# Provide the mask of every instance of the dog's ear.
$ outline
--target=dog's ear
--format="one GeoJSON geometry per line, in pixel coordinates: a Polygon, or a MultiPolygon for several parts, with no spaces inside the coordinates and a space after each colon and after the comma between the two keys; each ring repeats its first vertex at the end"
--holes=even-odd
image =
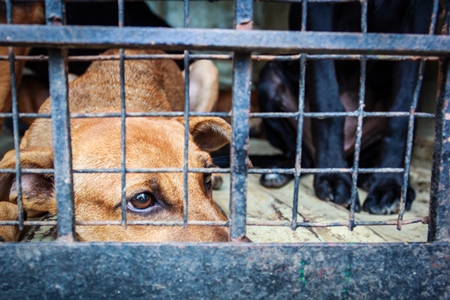
{"type": "MultiPolygon", "coordinates": [[[[54,200],[54,185],[53,174],[42,174],[22,173],[21,178],[22,196],[24,207],[38,211],[43,211],[56,212],[56,203],[54,200]]],[[[20,151],[20,165],[22,169],[49,169],[53,168],[53,153],[51,148],[34,147],[20,151]]],[[[17,186],[16,175],[12,173],[0,173],[0,201],[8,201],[12,203],[17,203],[18,191],[17,186]]],[[[16,165],[15,155],[15,151],[13,150],[8,152],[0,163],[0,169],[14,169],[16,165]]]]}
{"type": "MultiPolygon", "coordinates": [[[[216,117],[191,117],[189,120],[189,129],[190,133],[194,140],[201,150],[208,152],[211,152],[219,149],[230,142],[231,138],[231,126],[227,122],[220,118],[216,117]]],[[[184,124],[184,118],[182,117],[176,118],[180,123],[184,124]]]]}

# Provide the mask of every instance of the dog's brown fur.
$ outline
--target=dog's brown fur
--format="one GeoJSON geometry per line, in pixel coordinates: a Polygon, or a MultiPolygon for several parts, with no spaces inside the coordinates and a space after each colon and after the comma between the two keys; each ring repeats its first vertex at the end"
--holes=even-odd
{"type": "MultiPolygon", "coordinates": [[[[128,117],[126,121],[126,168],[183,168],[184,118],[144,117],[128,117]]],[[[178,68],[172,60],[135,61],[127,60],[125,64],[125,78],[126,108],[128,112],[182,111],[184,106],[184,81],[178,68]]],[[[104,168],[121,168],[121,122],[119,118],[87,118],[71,120],[73,169],[104,168]]],[[[145,212],[134,212],[129,208],[127,214],[128,220],[181,221],[183,216],[183,173],[128,173],[126,177],[126,194],[128,201],[135,195],[146,192],[154,197],[157,203],[145,212]]],[[[86,73],[69,84],[70,113],[120,112],[119,61],[99,61],[93,63],[86,73]]],[[[77,221],[121,220],[121,175],[117,173],[74,173],[75,212],[77,221]]],[[[76,230],[80,240],[91,241],[228,241],[228,229],[224,227],[190,226],[185,229],[178,226],[129,226],[125,231],[119,226],[77,226],[76,230]]],[[[209,153],[230,142],[231,127],[222,119],[210,117],[191,117],[189,123],[190,134],[188,163],[190,168],[201,168],[213,165],[209,153]]],[[[51,125],[50,119],[37,119],[26,133],[21,143],[20,162],[22,168],[53,168],[51,125]]],[[[225,221],[226,217],[217,209],[212,200],[207,175],[200,173],[188,173],[189,206],[188,210],[189,220],[225,221]]],[[[56,203],[52,176],[36,174],[22,174],[22,187],[24,207],[29,210],[56,213],[56,203]]],[[[17,190],[14,174],[0,174],[0,201],[17,202],[17,190]]],[[[0,163],[0,168],[15,168],[14,151],[9,151],[0,163]]],[[[16,219],[16,215],[9,213],[0,206],[1,212],[0,219],[16,219]]],[[[40,109],[40,113],[51,113],[51,104],[49,98],[40,109]]],[[[4,233],[0,232],[5,240],[17,240],[17,232],[4,233]]],[[[159,53],[155,51],[127,50],[126,54],[159,53]]],[[[117,50],[109,50],[105,54],[117,54],[117,50]]],[[[0,227],[4,231],[11,227],[0,227]]]]}
{"type": "MultiPolygon", "coordinates": [[[[33,76],[24,76],[21,81],[21,83],[17,92],[18,108],[19,112],[24,113],[37,113],[40,107],[49,96],[49,87],[47,81],[33,76]]],[[[34,122],[35,118],[30,118],[22,118],[23,123],[29,126],[34,122]]]]}
{"type": "MultiPolygon", "coordinates": [[[[42,24],[44,21],[44,11],[42,3],[14,3],[12,11],[12,24],[42,24]]],[[[9,61],[0,61],[0,112],[8,112],[11,107],[11,82],[9,61]]],[[[17,61],[15,64],[15,77],[17,85],[19,85],[25,61],[17,61]]],[[[23,47],[14,47],[13,52],[15,56],[28,54],[31,48],[23,47]]],[[[0,23],[6,23],[6,7],[4,2],[0,4],[0,23]]],[[[10,53],[8,47],[0,47],[0,55],[6,56],[10,53]]],[[[4,119],[0,117],[0,132],[1,134],[4,121],[4,119]]]]}

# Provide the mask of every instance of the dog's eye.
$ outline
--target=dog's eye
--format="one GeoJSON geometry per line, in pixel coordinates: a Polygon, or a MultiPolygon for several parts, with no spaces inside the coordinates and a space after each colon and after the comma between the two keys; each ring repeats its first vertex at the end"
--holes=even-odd
{"type": "Polygon", "coordinates": [[[152,194],[151,194],[147,192],[143,192],[135,195],[129,200],[128,205],[130,209],[135,210],[144,210],[155,205],[156,201],[152,194]]]}
{"type": "Polygon", "coordinates": [[[205,173],[204,176],[204,185],[207,192],[211,192],[210,191],[212,187],[212,177],[211,173],[205,173]]]}

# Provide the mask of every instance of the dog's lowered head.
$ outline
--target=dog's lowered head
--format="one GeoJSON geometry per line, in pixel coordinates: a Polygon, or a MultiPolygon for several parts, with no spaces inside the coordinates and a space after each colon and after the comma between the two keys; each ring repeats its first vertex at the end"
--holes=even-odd
{"type": "MultiPolygon", "coordinates": [[[[212,200],[211,174],[189,172],[186,183],[182,171],[184,164],[185,126],[189,126],[188,168],[208,168],[213,166],[209,152],[214,151],[228,143],[231,137],[231,126],[223,120],[215,117],[190,117],[187,125],[183,117],[127,117],[126,122],[125,157],[127,170],[155,168],[165,168],[167,172],[129,172],[125,176],[127,221],[180,222],[183,218],[185,190],[183,185],[187,183],[189,221],[226,221],[226,217],[215,205],[212,200]],[[175,167],[178,171],[171,171],[175,167]]],[[[174,110],[175,103],[183,102],[183,78],[173,61],[127,61],[125,66],[127,101],[129,111],[159,111],[174,110]]],[[[74,170],[89,169],[120,169],[122,165],[121,119],[117,117],[107,118],[80,118],[71,120],[72,164],[74,170]]],[[[228,228],[223,226],[188,225],[186,229],[181,226],[152,226],[130,225],[124,230],[120,225],[96,226],[76,225],[77,237],[83,241],[147,241],[151,242],[170,241],[229,241],[228,228]]],[[[74,200],[76,221],[121,221],[122,184],[120,172],[90,173],[73,172],[74,200]]],[[[118,62],[97,62],[90,67],[87,72],[69,85],[69,98],[71,112],[117,112],[117,94],[105,90],[105,85],[109,84],[109,91],[118,88],[118,62]]],[[[49,119],[38,119],[27,132],[21,145],[20,162],[22,168],[53,168],[53,149],[51,145],[51,128],[49,119]]],[[[26,210],[57,213],[53,175],[23,173],[21,178],[23,203],[26,210]]],[[[0,177],[0,200],[17,203],[17,189],[15,174],[2,173],[0,177]]],[[[0,163],[0,168],[15,168],[15,152],[10,150],[0,163]]],[[[50,105],[47,99],[40,112],[48,112],[50,105]]]]}

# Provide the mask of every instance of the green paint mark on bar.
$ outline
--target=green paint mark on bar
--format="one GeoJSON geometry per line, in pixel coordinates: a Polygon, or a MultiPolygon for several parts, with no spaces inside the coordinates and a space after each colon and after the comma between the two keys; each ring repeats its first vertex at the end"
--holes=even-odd
{"type": "Polygon", "coordinates": [[[299,278],[300,282],[302,282],[305,286],[307,282],[305,272],[305,266],[309,264],[308,262],[303,261],[302,260],[300,269],[299,274],[299,278]]]}

